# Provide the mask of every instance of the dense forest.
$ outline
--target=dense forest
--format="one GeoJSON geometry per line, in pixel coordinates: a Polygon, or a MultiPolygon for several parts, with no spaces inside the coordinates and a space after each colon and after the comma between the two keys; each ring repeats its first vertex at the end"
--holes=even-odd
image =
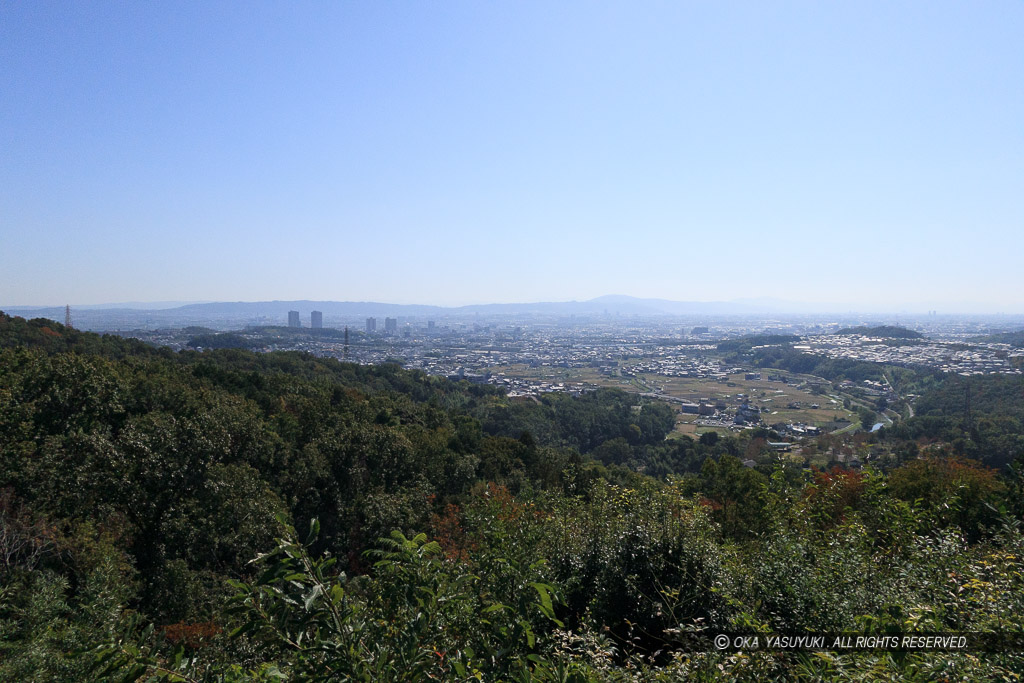
{"type": "MultiPolygon", "coordinates": [[[[912,372],[889,379],[923,388],[917,415],[873,438],[909,444],[906,457],[888,469],[815,468],[760,457],[755,468],[741,463],[771,435],[758,429],[743,437],[670,438],[675,413],[667,405],[616,390],[512,400],[491,387],[433,377],[392,364],[360,366],[293,352],[258,353],[232,348],[174,352],[127,339],[80,332],[46,321],[0,315],[0,681],[407,681],[1016,680],[1024,667],[1023,642],[968,652],[867,650],[852,652],[721,651],[693,644],[713,633],[988,633],[1020,638],[1024,631],[1024,478],[1020,475],[1024,397],[1020,378],[970,378],[972,413],[963,411],[964,383],[912,372]]],[[[886,368],[814,358],[783,347],[753,351],[761,367],[798,367],[831,380],[879,378],[886,368]]],[[[727,350],[749,353],[754,343],[727,350]]]]}

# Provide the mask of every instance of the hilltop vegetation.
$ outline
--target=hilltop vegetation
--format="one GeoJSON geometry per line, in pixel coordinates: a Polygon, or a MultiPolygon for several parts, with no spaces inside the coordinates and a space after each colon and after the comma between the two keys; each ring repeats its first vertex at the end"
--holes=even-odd
{"type": "Polygon", "coordinates": [[[864,326],[845,328],[839,330],[834,334],[839,335],[862,335],[866,336],[899,339],[921,339],[925,336],[922,333],[897,326],[885,325],[879,326],[864,326]]]}
{"type": "Polygon", "coordinates": [[[999,333],[973,338],[972,341],[981,342],[1004,343],[1016,348],[1024,348],[1024,329],[1019,331],[1005,332],[999,333]]]}
{"type": "Polygon", "coordinates": [[[723,341],[717,344],[717,350],[724,352],[748,352],[754,347],[790,344],[798,343],[801,340],[799,336],[787,334],[764,334],[760,335],[751,335],[729,340],[723,341]]]}
{"type": "MultiPolygon", "coordinates": [[[[0,679],[42,681],[486,680],[490,681],[679,680],[1009,679],[1024,666],[1019,651],[973,654],[860,652],[816,657],[795,653],[725,653],[688,646],[689,633],[811,631],[1013,631],[1024,630],[1024,498],[1021,479],[952,455],[913,459],[894,471],[806,470],[797,463],[744,467],[739,458],[762,449],[769,434],[665,440],[674,423],[671,408],[615,390],[514,402],[492,387],[450,381],[390,364],[359,366],[292,352],[262,354],[236,349],[179,352],[0,315],[0,679]]],[[[977,410],[1016,400],[1011,384],[975,389],[977,410]]],[[[938,394],[923,420],[949,409],[938,394]]],[[[1019,420],[1019,402],[999,419],[1019,420]]]]}
{"type": "Polygon", "coordinates": [[[256,348],[256,343],[240,334],[234,333],[206,333],[194,335],[190,338],[186,345],[190,348],[195,349],[223,349],[230,348],[249,349],[256,348]]]}
{"type": "Polygon", "coordinates": [[[915,417],[887,430],[886,439],[920,442],[931,440],[949,444],[955,453],[979,460],[992,467],[1005,468],[1024,452],[1024,376],[994,374],[970,377],[950,376],[933,386],[917,400],[915,417]]]}

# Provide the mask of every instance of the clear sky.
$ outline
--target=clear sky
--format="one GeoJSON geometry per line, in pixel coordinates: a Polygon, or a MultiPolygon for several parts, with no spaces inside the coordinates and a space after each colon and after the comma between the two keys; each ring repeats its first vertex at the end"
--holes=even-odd
{"type": "Polygon", "coordinates": [[[861,311],[907,305],[1024,312],[1024,1],[968,2],[479,2],[11,2],[0,3],[0,305],[83,304],[119,301],[315,299],[444,304],[583,299],[611,293],[682,300],[723,300],[758,297],[851,304],[861,311]]]}

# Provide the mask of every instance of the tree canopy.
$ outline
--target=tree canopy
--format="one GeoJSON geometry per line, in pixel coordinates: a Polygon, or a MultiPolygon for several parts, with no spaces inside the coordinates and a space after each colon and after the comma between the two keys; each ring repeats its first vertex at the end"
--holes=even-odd
{"type": "MultiPolygon", "coordinates": [[[[615,390],[514,402],[492,387],[455,382],[388,364],[360,366],[298,353],[259,353],[233,348],[175,353],[114,336],[100,336],[0,314],[0,665],[2,680],[63,681],[459,680],[536,681],[907,678],[1009,679],[1024,666],[1018,650],[978,653],[860,651],[823,656],[765,651],[743,655],[692,646],[694,634],[814,631],[877,633],[934,631],[1019,632],[1024,626],[1024,542],[1020,475],[942,453],[909,460],[889,471],[808,468],[765,452],[766,429],[757,434],[669,438],[675,414],[667,405],[615,390]]],[[[1014,382],[972,385],[978,435],[984,420],[1016,420],[1014,382]]],[[[956,392],[921,398],[921,415],[898,429],[919,429],[955,406],[956,392]]],[[[1007,438],[1021,432],[1006,422],[998,433],[1007,438]]]]}

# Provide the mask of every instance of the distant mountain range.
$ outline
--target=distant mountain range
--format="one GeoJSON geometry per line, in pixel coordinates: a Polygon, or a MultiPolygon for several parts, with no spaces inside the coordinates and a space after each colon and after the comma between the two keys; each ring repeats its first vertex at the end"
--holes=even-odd
{"type": "MultiPolygon", "coordinates": [[[[199,302],[193,301],[159,301],[157,302],[131,302],[96,304],[86,304],[76,305],[75,309],[86,310],[107,310],[116,309],[139,310],[156,310],[176,308],[197,303],[209,303],[204,301],[199,302]]],[[[0,306],[0,310],[20,314],[19,311],[32,311],[55,310],[59,308],[63,311],[65,307],[35,306],[10,306],[6,307],[0,306]]]]}
{"type": "Polygon", "coordinates": [[[764,307],[732,302],[680,302],[657,299],[646,299],[624,296],[605,296],[585,301],[506,303],[482,304],[450,307],[410,304],[395,304],[376,302],[345,302],[301,300],[297,301],[231,302],[192,304],[164,311],[170,313],[222,316],[280,316],[286,318],[288,311],[297,310],[304,315],[313,310],[319,310],[327,317],[378,316],[437,316],[486,315],[591,315],[618,314],[622,315],[738,314],[765,312],[764,307]]]}
{"type": "MultiPolygon", "coordinates": [[[[484,304],[452,307],[374,302],[351,302],[299,300],[289,301],[180,303],[176,302],[136,303],[72,306],[72,322],[76,327],[92,330],[127,330],[141,328],[173,328],[191,325],[237,328],[252,324],[286,324],[289,310],[299,311],[303,322],[308,326],[310,311],[322,311],[326,326],[360,323],[366,317],[424,318],[429,317],[440,319],[473,316],[550,316],[554,317],[633,316],[716,316],[835,313],[850,309],[844,305],[810,304],[767,298],[712,302],[682,301],[614,295],[607,295],[583,301],[484,304]]],[[[0,306],[0,310],[27,318],[42,317],[64,322],[64,307],[0,306]]]]}
{"type": "MultiPolygon", "coordinates": [[[[72,306],[73,324],[86,329],[130,329],[136,327],[176,327],[199,324],[216,324],[238,326],[246,324],[286,324],[288,311],[299,311],[303,320],[308,322],[309,313],[314,310],[321,311],[327,324],[334,320],[357,320],[367,317],[433,317],[444,318],[484,315],[525,316],[682,315],[743,315],[769,312],[767,307],[744,302],[683,302],[610,295],[584,301],[483,304],[452,307],[374,302],[351,302],[299,300],[283,301],[190,303],[179,305],[169,302],[158,304],[121,304],[72,306]]],[[[64,321],[64,307],[41,307],[13,306],[0,309],[12,314],[30,318],[41,317],[64,321]]]]}

